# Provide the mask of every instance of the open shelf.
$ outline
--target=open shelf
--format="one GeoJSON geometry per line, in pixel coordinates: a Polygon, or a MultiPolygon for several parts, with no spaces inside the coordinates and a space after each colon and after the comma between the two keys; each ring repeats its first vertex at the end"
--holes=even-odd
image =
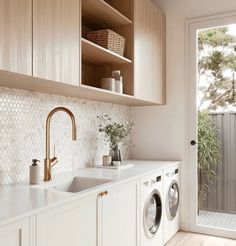
{"type": "Polygon", "coordinates": [[[98,101],[102,95],[102,100],[122,104],[132,105],[134,100],[138,100],[133,97],[134,93],[133,62],[133,28],[132,18],[133,0],[82,0],[82,27],[81,50],[82,59],[81,70],[82,72],[80,90],[88,92],[94,96],[98,101]],[[108,28],[125,38],[125,56],[122,56],[92,42],[87,39],[88,34],[92,31],[106,29],[108,28]],[[123,88],[124,94],[120,94],[106,90],[101,89],[101,78],[111,78],[113,70],[119,70],[123,79],[123,88]]]}
{"type": "Polygon", "coordinates": [[[84,60],[90,62],[100,64],[111,63],[128,64],[133,62],[127,58],[124,57],[100,46],[90,41],[83,38],[81,40],[82,52],[82,56],[84,60]]]}
{"type": "Polygon", "coordinates": [[[95,23],[99,23],[99,25],[109,27],[116,27],[121,26],[128,25],[132,23],[132,21],[110,5],[106,2],[103,0],[83,0],[82,3],[82,8],[83,16],[86,17],[87,22],[91,22],[92,26],[95,23]]]}

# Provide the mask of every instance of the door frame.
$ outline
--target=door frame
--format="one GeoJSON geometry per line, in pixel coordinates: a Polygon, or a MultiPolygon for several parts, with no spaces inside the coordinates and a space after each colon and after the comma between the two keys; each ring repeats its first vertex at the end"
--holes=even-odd
{"type": "Polygon", "coordinates": [[[197,224],[197,203],[198,205],[197,190],[198,186],[197,181],[197,145],[193,146],[189,145],[191,140],[197,140],[197,109],[196,105],[197,99],[196,95],[197,89],[196,85],[197,77],[196,78],[197,72],[197,38],[196,34],[197,30],[201,29],[227,25],[230,24],[236,24],[236,11],[230,12],[186,20],[185,25],[185,57],[186,65],[185,63],[186,73],[186,84],[187,106],[186,116],[187,124],[187,135],[186,148],[187,152],[186,155],[188,166],[188,178],[186,184],[189,192],[188,197],[188,225],[187,227],[189,231],[211,235],[224,237],[236,239],[236,235],[235,231],[221,228],[217,228],[208,226],[204,226],[197,224]]]}

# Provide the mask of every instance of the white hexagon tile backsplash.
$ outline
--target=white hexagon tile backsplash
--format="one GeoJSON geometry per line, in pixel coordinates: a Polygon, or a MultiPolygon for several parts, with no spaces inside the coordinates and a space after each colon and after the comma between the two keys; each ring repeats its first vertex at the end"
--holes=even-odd
{"type": "MultiPolygon", "coordinates": [[[[54,144],[56,155],[59,160],[58,164],[54,167],[53,173],[57,173],[68,170],[72,170],[81,167],[93,166],[97,164],[101,164],[102,155],[107,154],[109,150],[109,146],[105,144],[103,136],[98,130],[97,115],[108,113],[115,121],[124,122],[130,119],[130,107],[98,102],[45,94],[5,88],[0,88],[0,184],[7,184],[20,182],[28,179],[29,167],[32,159],[36,158],[41,161],[41,175],[43,175],[43,160],[45,157],[45,128],[46,118],[49,112],[55,107],[62,106],[66,107],[74,113],[76,119],[77,131],[77,142],[71,141],[71,121],[67,114],[63,112],[57,112],[53,117],[51,123],[51,154],[53,154],[54,144]]],[[[121,148],[123,158],[128,160],[130,151],[130,145],[123,145],[121,148]]]]}

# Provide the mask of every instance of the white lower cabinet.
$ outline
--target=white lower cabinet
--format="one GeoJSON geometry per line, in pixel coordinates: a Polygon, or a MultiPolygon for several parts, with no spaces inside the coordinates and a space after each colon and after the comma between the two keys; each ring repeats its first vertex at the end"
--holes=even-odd
{"type": "Polygon", "coordinates": [[[12,223],[2,226],[0,226],[0,245],[3,246],[30,246],[30,227],[29,218],[21,220],[20,220],[16,222],[12,223]]]}
{"type": "Polygon", "coordinates": [[[128,183],[102,190],[96,194],[80,199],[72,204],[64,205],[41,213],[37,215],[37,230],[36,234],[37,242],[36,246],[64,246],[66,245],[73,246],[137,246],[137,195],[137,182],[130,182],[128,183]]]}
{"type": "Polygon", "coordinates": [[[63,246],[67,245],[72,246],[96,246],[97,236],[97,195],[91,195],[91,196],[80,199],[67,205],[63,205],[37,215],[37,230],[36,234],[37,240],[37,246],[63,246]]]}
{"type": "Polygon", "coordinates": [[[91,194],[88,196],[54,207],[30,217],[0,227],[0,246],[86,246],[137,246],[137,182],[133,181],[103,189],[97,193],[91,194]]]}
{"type": "Polygon", "coordinates": [[[102,246],[136,246],[137,244],[137,182],[130,182],[107,190],[108,194],[102,197],[102,227],[101,231],[102,235],[102,246]]]}

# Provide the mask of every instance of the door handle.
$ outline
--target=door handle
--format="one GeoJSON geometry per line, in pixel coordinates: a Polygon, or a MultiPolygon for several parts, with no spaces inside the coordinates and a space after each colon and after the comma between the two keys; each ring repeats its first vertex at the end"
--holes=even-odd
{"type": "Polygon", "coordinates": [[[192,146],[196,146],[194,145],[198,144],[195,140],[191,140],[190,143],[192,146]]]}

